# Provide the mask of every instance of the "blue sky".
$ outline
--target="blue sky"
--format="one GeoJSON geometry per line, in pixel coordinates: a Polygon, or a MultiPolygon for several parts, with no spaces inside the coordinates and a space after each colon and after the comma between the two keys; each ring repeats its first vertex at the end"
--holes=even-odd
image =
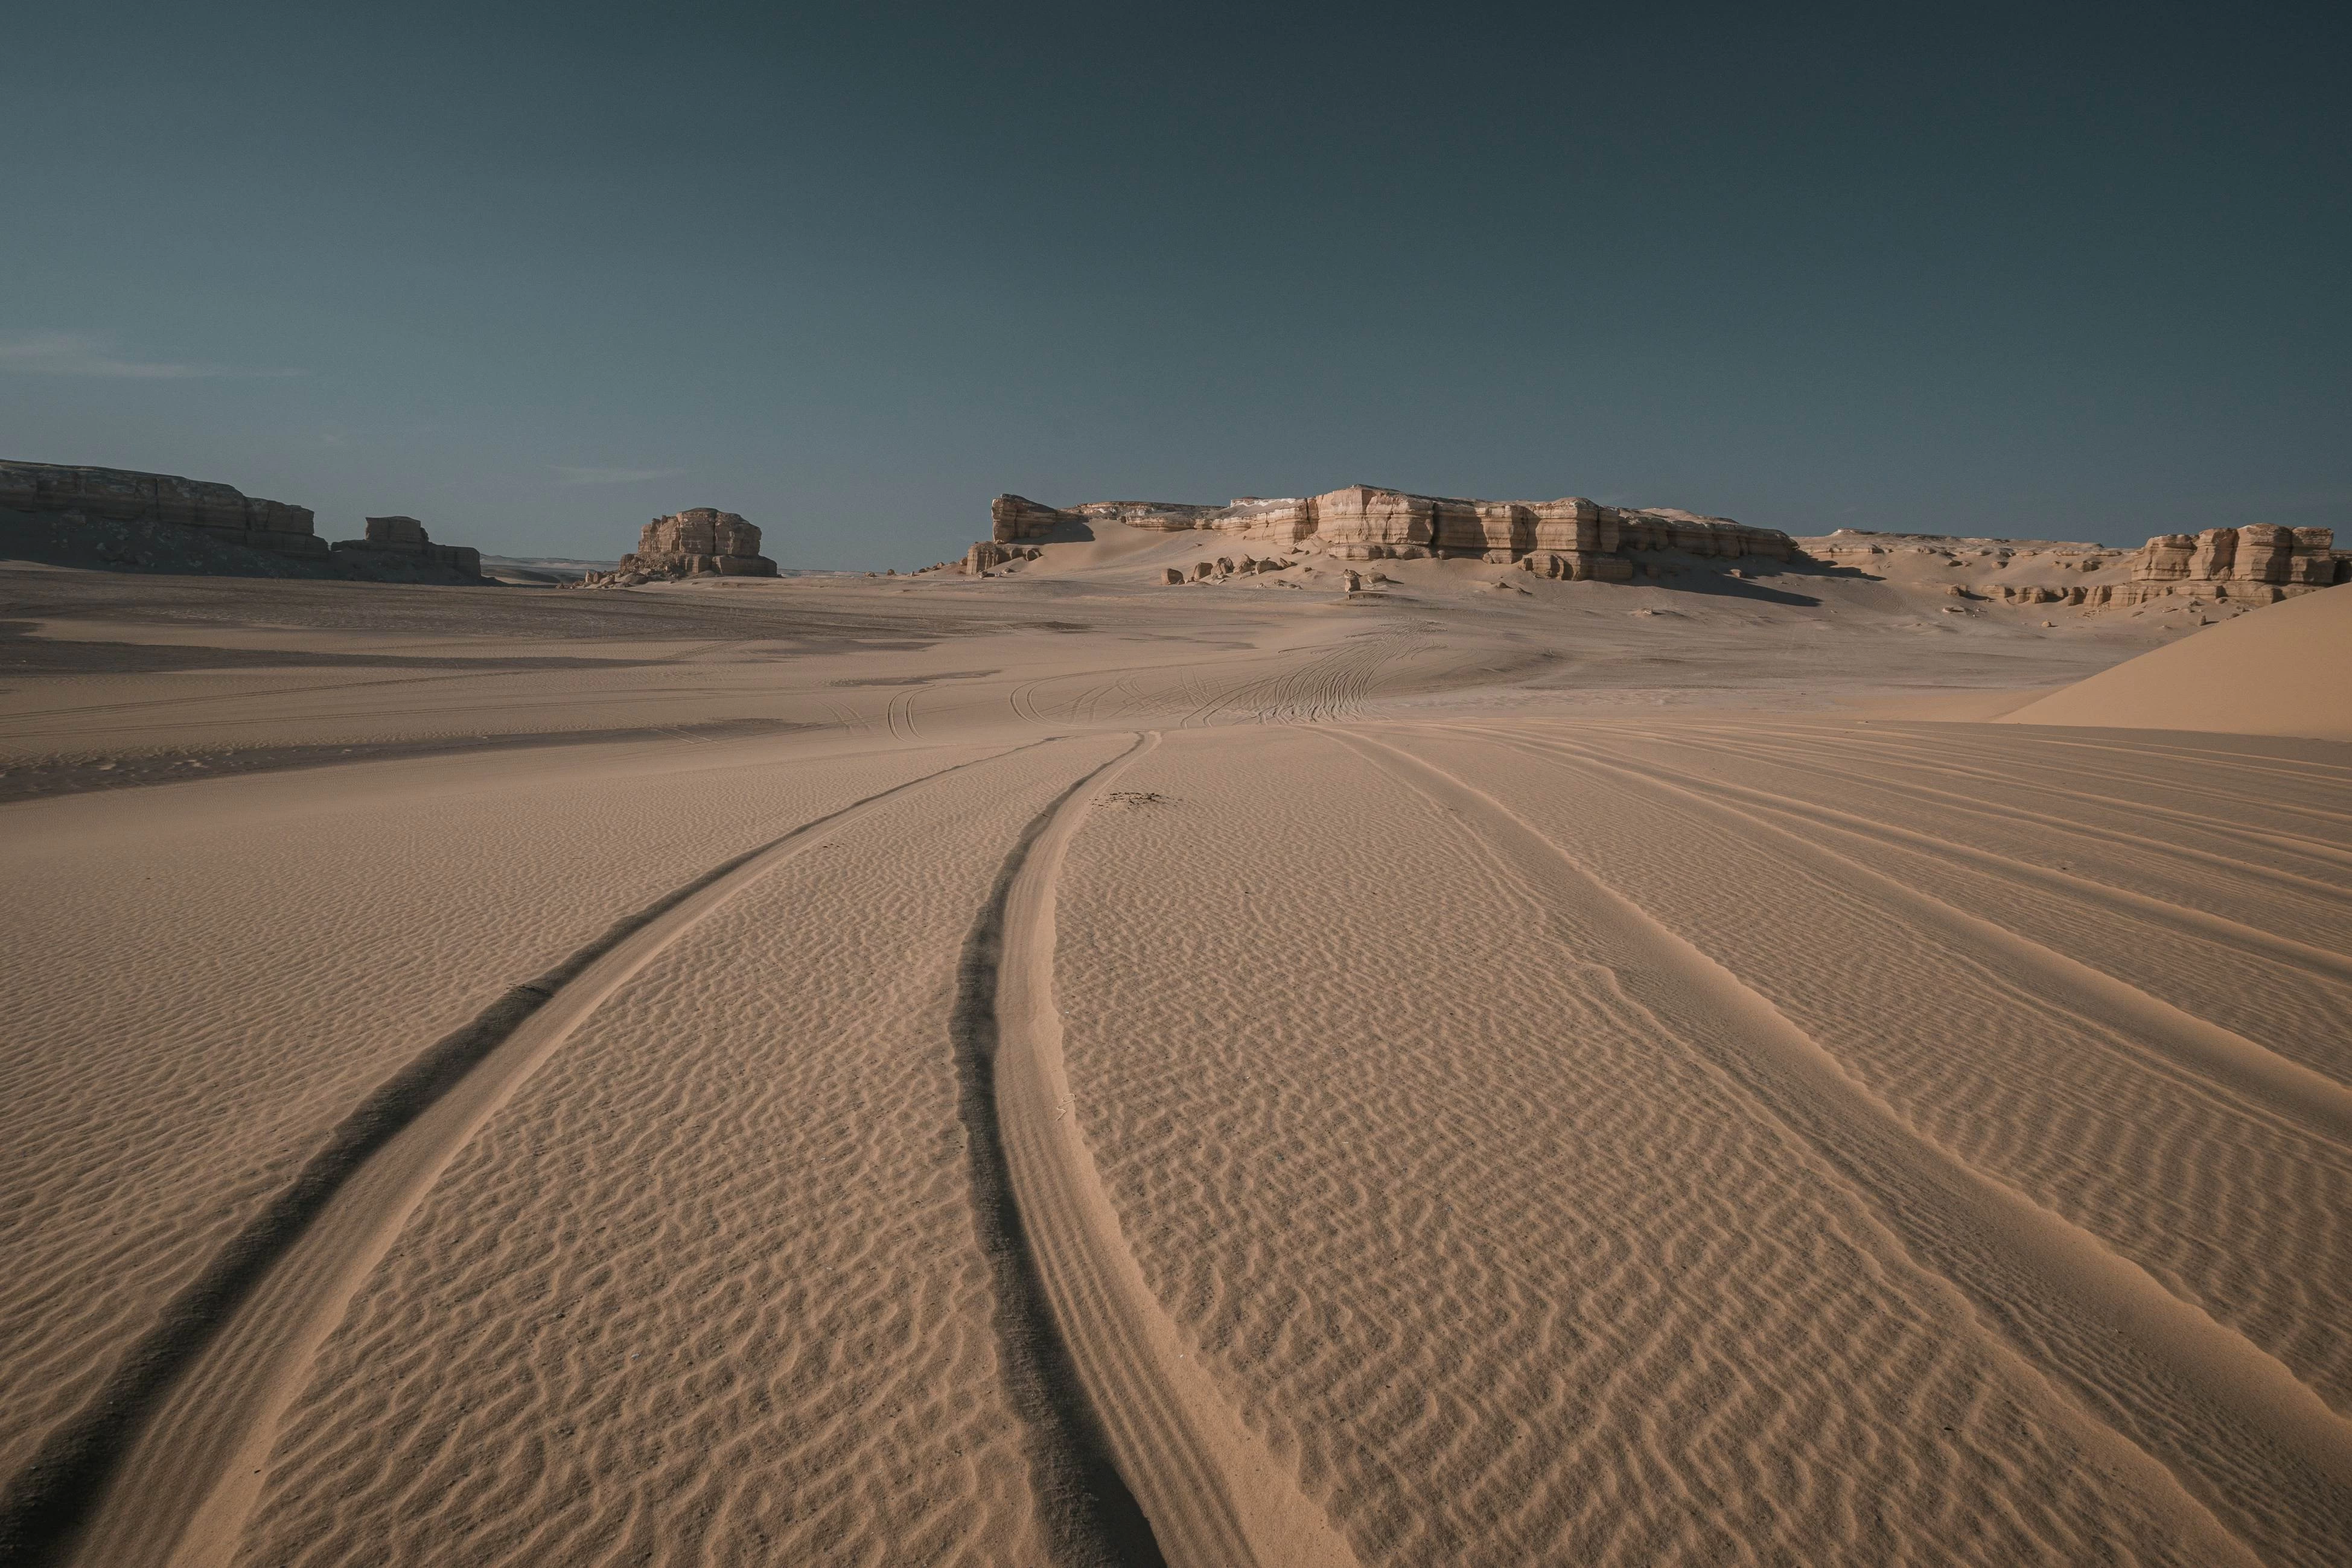
{"type": "Polygon", "coordinates": [[[904,568],[961,550],[1006,489],[1050,501],[1301,493],[1360,480],[1446,493],[1678,505],[1802,532],[1850,526],[2105,539],[2249,521],[2352,527],[2352,118],[2341,83],[2352,37],[2343,7],[2253,8],[1535,7],[458,5],[148,5],[95,3],[14,21],[0,191],[0,456],[177,471],[315,508],[331,537],[373,511],[419,515],[438,537],[513,553],[616,555],[654,513],[709,504],[746,513],[787,565],[904,568]]]}

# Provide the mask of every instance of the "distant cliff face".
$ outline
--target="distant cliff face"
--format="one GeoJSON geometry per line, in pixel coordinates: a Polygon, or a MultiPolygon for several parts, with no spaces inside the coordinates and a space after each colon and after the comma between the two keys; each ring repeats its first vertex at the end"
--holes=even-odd
{"type": "Polygon", "coordinates": [[[322,562],[329,554],[328,542],[316,536],[314,514],[308,509],[247,495],[227,485],[156,473],[0,460],[0,510],[38,514],[75,515],[109,521],[169,524],[199,530],[219,542],[289,556],[322,562]]]}
{"type": "Polygon", "coordinates": [[[422,521],[404,516],[366,518],[364,539],[354,541],[337,541],[332,547],[338,552],[409,557],[446,568],[467,577],[480,578],[480,555],[478,548],[432,543],[422,521]]]}
{"type": "Polygon", "coordinates": [[[228,485],[168,475],[97,468],[0,461],[0,510],[57,520],[67,536],[128,535],[98,541],[102,563],[195,571],[238,570],[236,555],[214,549],[215,545],[237,546],[302,563],[291,574],[402,582],[481,581],[478,550],[430,542],[423,524],[408,517],[368,518],[365,538],[329,542],[316,534],[314,514],[308,509],[246,495],[228,485]],[[190,530],[207,543],[173,545],[189,538],[176,530],[190,530]]]}
{"type": "Polygon", "coordinates": [[[1578,497],[1549,501],[1481,500],[1424,496],[1358,484],[1310,498],[1237,500],[1223,507],[1138,501],[1093,502],[1064,510],[1013,495],[999,496],[992,507],[993,542],[1010,543],[1100,521],[1160,531],[1207,530],[1281,546],[1317,542],[1334,557],[1353,560],[1473,557],[1505,564],[1535,556],[1549,575],[1619,581],[1633,575],[1629,551],[1678,550],[1708,556],[1789,559],[1795,552],[1791,539],[1777,531],[1679,511],[1619,509],[1578,497]]]}

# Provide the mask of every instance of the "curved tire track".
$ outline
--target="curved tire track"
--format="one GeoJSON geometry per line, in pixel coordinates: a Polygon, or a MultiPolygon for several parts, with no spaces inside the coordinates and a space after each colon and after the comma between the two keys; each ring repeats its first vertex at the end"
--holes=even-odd
{"type": "Polygon", "coordinates": [[[866,810],[946,776],[1028,748],[1019,746],[883,789],[732,858],[622,920],[554,968],[512,989],[390,1078],[338,1124],[288,1186],[242,1227],[134,1346],[84,1411],[50,1437],[0,1496],[0,1562],[35,1566],[79,1561],[109,1567],[226,1560],[252,1501],[278,1415],[298,1390],[317,1349],[436,1179],[478,1130],[605,999],[688,931],[762,876],[866,810]]]}
{"type": "Polygon", "coordinates": [[[2317,1561],[2352,1533],[2352,1426],[2281,1363],[2072,1223],[1928,1141],[1759,994],[1615,889],[1493,797],[1407,751],[1359,735],[1334,735],[1456,816],[1507,864],[1603,934],[1623,990],[1659,1020],[1662,1029],[1709,1060],[1826,1166],[1885,1231],[1898,1257],[1951,1288],[2020,1367],[2071,1394],[2112,1462],[2135,1473],[2159,1496],[2169,1494],[2179,1526],[2203,1537],[2204,1560],[2317,1561]]]}
{"type": "MultiPolygon", "coordinates": [[[[1896,825],[1879,822],[1856,814],[1733,782],[1683,773],[1657,765],[1624,762],[1611,765],[1681,780],[1776,815],[1853,837],[1919,851],[2007,881],[2034,885],[2068,898],[2105,900],[2144,922],[2295,969],[2352,983],[2352,957],[2200,910],[1896,825]]],[[[1573,742],[1547,742],[1552,747],[1573,746],[1573,742]]]]}
{"type": "Polygon", "coordinates": [[[971,1155],[975,1211],[997,1280],[1001,1333],[1013,1392],[1035,1434],[1038,1488],[1064,1559],[1071,1563],[1355,1568],[1355,1557],[1287,1470],[1248,1429],[1145,1283],[1071,1109],[1053,991],[1055,889],[1064,855],[1099,792],[1158,739],[1146,734],[1134,748],[1080,780],[1032,823],[1007,859],[966,945],[951,1034],[971,1155]]]}

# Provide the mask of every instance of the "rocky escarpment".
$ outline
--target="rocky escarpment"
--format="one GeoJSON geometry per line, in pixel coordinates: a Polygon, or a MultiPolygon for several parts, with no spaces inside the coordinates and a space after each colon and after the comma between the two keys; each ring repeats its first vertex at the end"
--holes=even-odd
{"type": "Polygon", "coordinates": [[[1058,510],[1016,495],[999,496],[992,506],[993,543],[1047,538],[1098,521],[1158,531],[1205,530],[1277,546],[1312,546],[1343,561],[1468,556],[1497,563],[1529,563],[1548,576],[1622,581],[1634,574],[1630,552],[1675,550],[1704,556],[1789,560],[1796,553],[1792,540],[1780,531],[1677,510],[1622,509],[1575,497],[1548,501],[1484,500],[1427,496],[1356,484],[1314,497],[1274,499],[1245,497],[1220,506],[1138,501],[1105,501],[1058,510]]]}
{"type": "Polygon", "coordinates": [[[2205,531],[2201,535],[2160,534],[2136,551],[2084,542],[1891,533],[1850,529],[1801,542],[1805,552],[1827,565],[1919,584],[1921,569],[1948,568],[1943,592],[1964,600],[1997,601],[2010,605],[2179,611],[2194,615],[2244,610],[2352,579],[2352,558],[2334,550],[2332,530],[2245,525],[2205,531]]]}
{"type": "Polygon", "coordinates": [[[433,543],[420,521],[404,516],[366,518],[364,539],[335,542],[331,548],[338,555],[379,556],[411,559],[443,567],[461,576],[480,579],[480,552],[477,548],[433,543]]]}
{"type": "Polygon", "coordinates": [[[653,520],[642,529],[638,550],[623,557],[614,572],[588,574],[577,586],[628,586],[650,581],[669,581],[706,575],[764,577],[779,576],[778,563],[760,553],[761,531],[740,515],[709,508],[697,508],[653,520]]]}
{"type": "Polygon", "coordinates": [[[2177,598],[2198,604],[2240,606],[2267,604],[2352,579],[2352,557],[2335,552],[2332,529],[2245,525],[2206,530],[2196,535],[2168,534],[2153,537],[2137,552],[2120,558],[2130,573],[2126,582],[2066,585],[2003,585],[1998,595],[2007,603],[2061,604],[2122,608],[2177,598]]]}
{"type": "Polygon", "coordinates": [[[2168,596],[2266,603],[2352,579],[2352,558],[2335,552],[2332,529],[2254,524],[2206,530],[2196,535],[2167,534],[2151,537],[2133,563],[2131,581],[2115,590],[2108,602],[2125,605],[2168,596]]]}
{"type": "Polygon", "coordinates": [[[139,471],[0,460],[0,510],[90,521],[167,525],[198,531],[216,542],[310,561],[322,561],[330,554],[327,542],[316,536],[314,514],[308,509],[247,495],[226,484],[139,471]]]}

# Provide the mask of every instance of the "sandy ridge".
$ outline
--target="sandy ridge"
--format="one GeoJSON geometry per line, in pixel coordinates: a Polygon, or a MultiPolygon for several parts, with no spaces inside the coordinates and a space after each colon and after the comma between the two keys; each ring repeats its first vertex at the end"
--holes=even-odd
{"type": "Polygon", "coordinates": [[[477,1131],[604,1000],[680,936],[761,877],[874,806],[949,775],[1028,748],[1019,745],[881,790],[732,858],[624,920],[554,969],[511,990],[466,1027],[438,1042],[354,1110],[283,1194],[231,1239],[213,1266],[176,1301],[80,1417],[58,1432],[0,1497],[0,1556],[12,1563],[214,1563],[228,1558],[254,1498],[278,1417],[298,1391],[319,1346],[435,1180],[477,1131]]]}
{"type": "Polygon", "coordinates": [[[1913,1266],[1951,1285],[2032,1372],[2078,1394],[2070,1404],[2103,1429],[2084,1434],[2116,1466],[2138,1476],[2151,1495],[2170,1496],[2177,1527],[2200,1536],[2208,1559],[2248,1561],[2281,1549],[2305,1555],[2352,1525],[2352,1427],[2273,1356],[2179,1298],[2087,1232],[1930,1142],[1762,995],[1615,890],[1497,800],[1410,752],[1360,735],[1328,731],[1334,741],[1376,759],[1463,819],[1507,861],[1606,931],[1621,950],[1620,985],[1663,1026],[1699,1047],[1841,1176],[1913,1266]],[[2214,1465],[2256,1461],[2294,1509],[2249,1512],[2214,1465]]]}
{"type": "Polygon", "coordinates": [[[1147,734],[1133,750],[1087,778],[1041,818],[1036,838],[1018,854],[1003,892],[1002,984],[996,994],[995,1109],[1020,1216],[1072,1359],[1161,1552],[1173,1563],[1354,1568],[1354,1554],[1226,1398],[1143,1279],[1073,1111],[1053,993],[1055,885],[1067,847],[1102,790],[1159,739],[1147,734]]]}

